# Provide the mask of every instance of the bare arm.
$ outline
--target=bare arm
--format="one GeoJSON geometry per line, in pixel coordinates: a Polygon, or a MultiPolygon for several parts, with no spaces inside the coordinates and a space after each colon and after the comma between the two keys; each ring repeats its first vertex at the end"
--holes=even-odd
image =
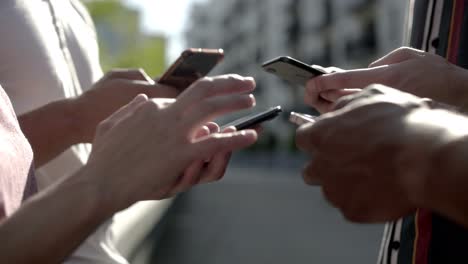
{"type": "Polygon", "coordinates": [[[30,143],[33,149],[35,156],[35,163],[38,168],[57,156],[71,146],[78,143],[82,142],[80,134],[81,134],[79,122],[76,117],[76,113],[73,106],[73,99],[67,99],[54,102],[38,109],[22,115],[18,117],[19,122],[23,132],[30,143]]]}
{"type": "Polygon", "coordinates": [[[86,175],[75,175],[79,177],[72,177],[30,199],[14,214],[0,223],[0,236],[5,243],[0,243],[0,263],[60,263],[102,222],[109,216],[104,209],[99,207],[98,189],[90,182],[79,180],[86,175]]]}
{"type": "Polygon", "coordinates": [[[434,165],[433,174],[432,172],[426,181],[422,204],[442,214],[447,216],[463,225],[463,226],[468,227],[468,140],[468,136],[462,136],[443,147],[441,151],[437,154],[432,162],[434,165]]]}
{"type": "Polygon", "coordinates": [[[159,100],[151,100],[143,95],[138,96],[129,104],[125,106],[101,123],[98,127],[89,161],[77,173],[50,187],[29,200],[14,214],[0,223],[0,237],[9,243],[0,243],[0,263],[58,263],[64,260],[97,226],[114,212],[124,209],[137,201],[166,198],[175,191],[182,191],[196,184],[201,179],[212,182],[223,177],[230,155],[216,155],[227,153],[252,145],[257,139],[257,133],[252,130],[224,133],[214,133],[201,138],[193,137],[207,122],[223,114],[252,107],[256,104],[254,97],[248,93],[255,88],[254,79],[233,75],[202,79],[185,92],[172,104],[159,100]],[[207,167],[203,166],[204,160],[214,157],[207,167]],[[186,122],[173,122],[183,117],[186,122]],[[200,167],[190,168],[200,163],[200,167]],[[154,124],[167,124],[162,126],[154,124]]]}
{"type": "Polygon", "coordinates": [[[132,100],[138,94],[145,94],[149,97],[162,97],[169,98],[177,96],[177,92],[173,88],[156,84],[146,75],[143,70],[114,70],[105,75],[101,80],[94,84],[93,88],[76,98],[57,101],[23,115],[19,116],[19,122],[22,129],[31,144],[34,151],[36,166],[39,167],[51,160],[73,145],[80,143],[90,143],[93,139],[97,125],[115,111],[132,100]]]}

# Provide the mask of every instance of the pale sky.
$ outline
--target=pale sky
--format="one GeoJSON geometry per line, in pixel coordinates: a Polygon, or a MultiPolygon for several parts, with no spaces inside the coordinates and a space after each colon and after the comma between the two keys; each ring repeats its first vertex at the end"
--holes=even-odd
{"type": "Polygon", "coordinates": [[[137,7],[142,13],[142,25],[145,31],[161,33],[167,36],[169,40],[169,53],[168,55],[169,63],[177,57],[184,47],[182,42],[183,40],[182,34],[184,29],[185,24],[188,18],[190,5],[195,2],[204,2],[207,0],[125,0],[124,2],[131,6],[137,7]]]}

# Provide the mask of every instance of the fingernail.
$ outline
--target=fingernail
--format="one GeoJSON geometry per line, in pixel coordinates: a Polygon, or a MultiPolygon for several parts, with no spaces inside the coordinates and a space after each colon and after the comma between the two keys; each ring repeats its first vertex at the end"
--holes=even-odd
{"type": "Polygon", "coordinates": [[[240,131],[240,134],[245,137],[249,137],[256,138],[257,136],[257,135],[256,131],[249,129],[244,130],[240,131]]]}
{"type": "Polygon", "coordinates": [[[250,94],[248,95],[250,100],[251,100],[251,106],[255,106],[256,104],[256,100],[254,95],[252,94],[250,94]]]}
{"type": "Polygon", "coordinates": [[[319,178],[310,176],[303,174],[303,176],[304,180],[307,185],[316,186],[321,186],[321,180],[319,178]]]}

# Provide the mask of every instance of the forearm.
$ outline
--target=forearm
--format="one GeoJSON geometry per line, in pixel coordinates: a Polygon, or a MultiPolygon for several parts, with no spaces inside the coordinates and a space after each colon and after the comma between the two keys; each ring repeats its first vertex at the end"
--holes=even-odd
{"type": "Polygon", "coordinates": [[[443,146],[439,152],[434,157],[432,161],[434,168],[430,174],[425,184],[426,193],[424,198],[426,207],[438,212],[463,225],[468,228],[468,136],[463,136],[443,146]]]}
{"type": "Polygon", "coordinates": [[[99,206],[98,191],[96,187],[83,180],[82,174],[75,177],[67,179],[58,184],[53,186],[29,200],[14,214],[0,223],[0,236],[4,242],[0,244],[0,263],[60,263],[77,248],[80,243],[102,222],[108,217],[99,206]]]}
{"type": "Polygon", "coordinates": [[[71,146],[81,142],[80,137],[80,127],[74,106],[73,99],[65,99],[48,104],[40,108],[19,116],[19,122],[23,132],[29,141],[33,149],[35,157],[35,163],[38,168],[57,156],[71,146]]]}

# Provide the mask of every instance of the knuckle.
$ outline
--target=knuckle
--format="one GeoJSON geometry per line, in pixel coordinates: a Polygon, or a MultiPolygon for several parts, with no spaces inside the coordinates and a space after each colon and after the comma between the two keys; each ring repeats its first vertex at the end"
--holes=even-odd
{"type": "Polygon", "coordinates": [[[203,113],[212,113],[218,110],[221,106],[221,105],[218,101],[214,101],[212,100],[202,104],[200,107],[203,113]]]}
{"type": "Polygon", "coordinates": [[[319,92],[323,91],[326,89],[323,77],[316,77],[309,81],[309,85],[311,94],[316,94],[314,95],[318,96],[319,92]]]}
{"type": "Polygon", "coordinates": [[[113,78],[120,75],[123,71],[123,69],[113,69],[109,71],[104,75],[109,78],[113,78]]]}
{"type": "Polygon", "coordinates": [[[366,222],[368,217],[367,218],[368,213],[367,210],[362,209],[355,206],[350,206],[348,205],[344,207],[340,210],[343,212],[343,216],[349,221],[357,223],[362,222],[366,222]]]}
{"type": "Polygon", "coordinates": [[[108,79],[107,83],[109,86],[116,87],[121,86],[125,84],[125,81],[123,79],[113,78],[109,80],[108,79]]]}
{"type": "Polygon", "coordinates": [[[107,72],[104,76],[107,78],[111,78],[117,74],[117,70],[115,69],[112,70],[107,72]]]}
{"type": "Polygon", "coordinates": [[[356,99],[360,97],[362,95],[362,91],[360,95],[347,95],[340,98],[336,101],[334,106],[334,110],[338,110],[345,107],[346,106],[356,99]]]}
{"type": "Polygon", "coordinates": [[[237,105],[242,108],[252,107],[250,106],[255,105],[255,98],[252,96],[245,96],[245,95],[237,99],[235,105],[237,105]]]}
{"type": "Polygon", "coordinates": [[[338,203],[334,193],[327,185],[323,185],[322,188],[322,193],[324,197],[328,202],[334,206],[339,208],[340,206],[340,204],[338,203]]]}
{"type": "Polygon", "coordinates": [[[141,107],[140,106],[141,111],[146,112],[150,112],[157,111],[161,109],[161,105],[155,100],[147,100],[147,101],[143,103],[141,107]]]}
{"type": "Polygon", "coordinates": [[[200,93],[202,97],[210,97],[215,91],[214,80],[211,78],[208,77],[201,79],[198,84],[199,87],[197,87],[198,92],[200,93]]]}
{"type": "Polygon", "coordinates": [[[114,125],[112,121],[108,119],[102,121],[98,124],[97,129],[97,131],[102,132],[106,132],[110,130],[113,126],[114,125]]]}
{"type": "Polygon", "coordinates": [[[420,50],[409,47],[402,47],[398,49],[397,50],[397,54],[403,57],[408,58],[413,58],[424,54],[424,52],[420,50]]]}
{"type": "Polygon", "coordinates": [[[305,168],[304,170],[303,168],[302,175],[303,181],[308,185],[314,185],[313,182],[312,178],[311,180],[312,175],[309,172],[307,168],[305,168]]]}
{"type": "Polygon", "coordinates": [[[393,53],[393,54],[403,57],[407,57],[408,55],[412,55],[414,52],[414,50],[408,47],[400,47],[396,49],[393,53]]]}
{"type": "Polygon", "coordinates": [[[371,84],[363,89],[363,93],[367,95],[380,95],[385,93],[389,88],[383,85],[379,84],[371,84]]]}
{"type": "Polygon", "coordinates": [[[234,82],[243,80],[243,77],[241,75],[237,74],[229,74],[225,76],[225,78],[226,80],[234,82]]]}

